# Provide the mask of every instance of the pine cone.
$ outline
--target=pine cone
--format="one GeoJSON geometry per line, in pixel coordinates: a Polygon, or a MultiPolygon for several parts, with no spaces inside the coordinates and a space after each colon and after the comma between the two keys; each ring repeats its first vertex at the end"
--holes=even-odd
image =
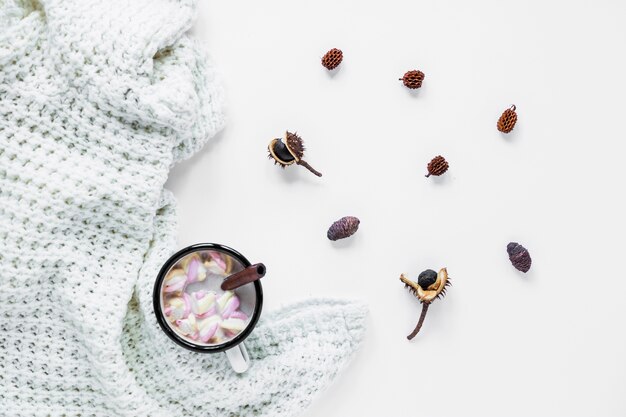
{"type": "Polygon", "coordinates": [[[497,123],[497,129],[504,133],[508,133],[512,131],[517,121],[516,106],[512,104],[511,108],[505,110],[502,114],[497,123]]]}
{"type": "Polygon", "coordinates": [[[425,177],[428,177],[432,175],[436,176],[440,176],[448,170],[449,165],[445,158],[439,155],[432,159],[427,165],[428,173],[425,177]]]}
{"type": "Polygon", "coordinates": [[[509,255],[509,258],[513,266],[520,271],[526,273],[531,268],[532,260],[529,254],[528,250],[521,245],[516,242],[510,242],[507,246],[507,251],[509,255]]]}
{"type": "Polygon", "coordinates": [[[400,79],[407,88],[412,89],[417,89],[421,87],[424,79],[425,75],[422,71],[417,70],[413,70],[405,73],[403,77],[400,79]]]}
{"type": "Polygon", "coordinates": [[[350,216],[346,216],[333,223],[327,231],[327,235],[328,239],[334,241],[352,236],[358,229],[360,221],[357,217],[350,216]]]}
{"type": "Polygon", "coordinates": [[[336,48],[333,48],[326,53],[323,57],[321,61],[322,65],[329,70],[333,70],[342,62],[343,58],[343,54],[341,50],[336,48]]]}

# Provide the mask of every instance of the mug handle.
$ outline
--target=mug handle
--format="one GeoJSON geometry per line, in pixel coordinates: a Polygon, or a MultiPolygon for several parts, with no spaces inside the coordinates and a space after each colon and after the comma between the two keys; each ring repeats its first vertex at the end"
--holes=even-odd
{"type": "Polygon", "coordinates": [[[243,343],[239,343],[238,345],[225,351],[228,360],[233,370],[237,373],[244,373],[249,367],[250,361],[248,353],[246,348],[243,343]]]}

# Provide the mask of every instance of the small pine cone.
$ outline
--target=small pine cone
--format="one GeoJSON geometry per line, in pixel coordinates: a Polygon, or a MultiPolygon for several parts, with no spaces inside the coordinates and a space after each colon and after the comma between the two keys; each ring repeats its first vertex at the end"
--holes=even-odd
{"type": "Polygon", "coordinates": [[[428,173],[425,177],[434,176],[439,176],[448,171],[449,165],[445,158],[439,155],[434,158],[428,163],[427,167],[428,173]]]}
{"type": "Polygon", "coordinates": [[[425,75],[422,71],[417,70],[413,70],[405,73],[403,77],[400,79],[407,88],[412,89],[417,89],[421,87],[424,79],[425,75]]]}
{"type": "Polygon", "coordinates": [[[526,273],[531,268],[532,260],[529,254],[528,250],[521,245],[515,242],[510,242],[507,246],[507,251],[509,255],[509,258],[513,266],[520,271],[526,273]]]}
{"type": "Polygon", "coordinates": [[[329,70],[333,70],[342,62],[343,58],[343,54],[341,50],[336,48],[333,48],[326,53],[323,57],[321,61],[322,65],[329,70]]]}
{"type": "Polygon", "coordinates": [[[327,231],[327,235],[328,239],[334,241],[352,236],[358,229],[360,221],[357,217],[350,216],[346,216],[333,223],[327,231]]]}
{"type": "Polygon", "coordinates": [[[504,133],[508,133],[512,131],[517,121],[516,105],[512,105],[511,108],[505,110],[500,117],[497,123],[497,129],[504,133]]]}

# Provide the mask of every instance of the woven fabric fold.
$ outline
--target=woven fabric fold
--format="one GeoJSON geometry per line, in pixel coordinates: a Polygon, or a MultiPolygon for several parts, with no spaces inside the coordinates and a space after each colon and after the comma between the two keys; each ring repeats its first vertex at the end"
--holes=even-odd
{"type": "Polygon", "coordinates": [[[7,415],[171,416],[292,415],[306,406],[317,392],[325,387],[349,359],[363,335],[365,310],[361,304],[342,301],[316,300],[302,303],[259,324],[249,341],[254,367],[241,378],[231,372],[223,355],[202,355],[186,351],[169,341],[159,330],[151,307],[150,290],[158,268],[176,248],[174,200],[163,188],[172,164],[195,153],[224,123],[220,107],[221,95],[212,67],[193,40],[186,35],[194,17],[195,2],[183,0],[88,1],[84,0],[0,0],[0,318],[0,410],[7,415]]]}

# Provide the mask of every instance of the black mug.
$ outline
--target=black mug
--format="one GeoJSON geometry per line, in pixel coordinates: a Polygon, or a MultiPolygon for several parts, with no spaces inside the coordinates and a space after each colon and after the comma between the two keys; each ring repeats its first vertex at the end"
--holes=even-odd
{"type": "MultiPolygon", "coordinates": [[[[167,260],[158,274],[153,291],[153,304],[157,320],[164,332],[175,342],[181,346],[192,351],[209,353],[224,352],[235,372],[242,373],[248,369],[250,361],[243,341],[252,331],[257,323],[261,313],[263,301],[263,293],[261,284],[258,278],[239,286],[232,290],[223,290],[224,284],[229,277],[242,276],[251,266],[250,262],[241,254],[233,249],[223,245],[212,243],[202,243],[187,247],[179,251],[167,260]]],[[[265,266],[258,264],[259,277],[265,275],[265,266]]]]}

